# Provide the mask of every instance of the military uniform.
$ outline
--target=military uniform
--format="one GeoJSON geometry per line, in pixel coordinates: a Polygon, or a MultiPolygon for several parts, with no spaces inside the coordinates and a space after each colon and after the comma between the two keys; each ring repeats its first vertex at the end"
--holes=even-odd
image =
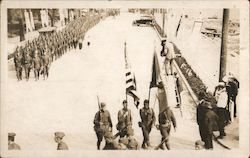
{"type": "Polygon", "coordinates": [[[14,142],[14,139],[16,135],[15,133],[8,133],[8,150],[21,150],[20,146],[14,142]]]}
{"type": "Polygon", "coordinates": [[[41,67],[41,60],[39,56],[37,55],[36,54],[33,60],[33,65],[35,77],[36,80],[39,80],[40,71],[41,67]]]}
{"type": "Polygon", "coordinates": [[[120,137],[123,137],[127,135],[127,131],[128,129],[132,129],[132,120],[131,111],[130,109],[126,109],[122,108],[124,109],[119,110],[118,114],[118,118],[117,131],[118,129],[120,133],[120,137]]]}
{"type": "Polygon", "coordinates": [[[105,145],[103,149],[104,150],[120,150],[121,148],[121,147],[113,138],[113,136],[111,132],[106,132],[104,136],[105,138],[105,145]]]}
{"type": "MultiPolygon", "coordinates": [[[[94,130],[95,130],[98,141],[97,142],[97,147],[99,151],[100,147],[100,144],[103,139],[103,138],[105,134],[105,133],[109,131],[109,128],[112,128],[112,123],[109,111],[107,110],[100,110],[95,114],[94,123],[94,130]]],[[[100,106],[106,106],[104,105],[100,104],[102,105],[100,106]]]]}
{"type": "Polygon", "coordinates": [[[28,80],[30,75],[30,71],[32,67],[32,61],[33,63],[32,58],[29,54],[26,54],[24,60],[24,64],[25,76],[26,80],[28,80]]]}
{"type": "Polygon", "coordinates": [[[19,49],[18,52],[16,52],[14,56],[14,60],[16,72],[16,74],[18,81],[21,80],[22,80],[22,74],[23,60],[22,54],[21,53],[19,49]]]}
{"type": "MultiPolygon", "coordinates": [[[[170,150],[169,137],[170,132],[171,128],[171,122],[173,125],[175,129],[176,127],[176,120],[172,111],[168,106],[163,112],[159,113],[159,119],[158,117],[159,123],[159,128],[162,136],[162,140],[163,142],[165,139],[165,144],[168,150],[170,150]]],[[[164,149],[163,145],[159,148],[164,149]]]]}
{"type": "Polygon", "coordinates": [[[55,132],[55,137],[57,144],[58,142],[57,150],[68,150],[69,149],[66,143],[62,141],[62,140],[65,135],[63,132],[55,132]]]}
{"type": "Polygon", "coordinates": [[[48,78],[49,74],[49,69],[50,61],[50,57],[48,53],[49,52],[45,53],[42,57],[42,62],[43,76],[45,80],[45,76],[46,77],[48,78]]]}
{"type": "Polygon", "coordinates": [[[142,147],[144,148],[147,146],[145,145],[150,146],[149,134],[150,134],[152,127],[155,123],[155,114],[153,109],[152,108],[148,108],[148,109],[144,107],[140,109],[140,116],[142,121],[141,122],[141,126],[143,134],[143,138],[144,136],[142,147]]]}

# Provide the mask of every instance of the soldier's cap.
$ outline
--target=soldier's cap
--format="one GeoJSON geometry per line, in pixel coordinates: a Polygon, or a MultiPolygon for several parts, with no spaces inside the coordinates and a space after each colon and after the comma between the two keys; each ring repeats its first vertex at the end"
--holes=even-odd
{"type": "Polygon", "coordinates": [[[103,102],[102,101],[100,105],[102,109],[104,107],[107,105],[103,102]]]}
{"type": "Polygon", "coordinates": [[[163,82],[161,81],[160,81],[157,86],[159,88],[164,88],[163,82]]]}
{"type": "Polygon", "coordinates": [[[218,86],[225,86],[225,83],[224,82],[220,82],[219,81],[218,86]]]}
{"type": "Polygon", "coordinates": [[[131,136],[134,135],[134,130],[131,128],[130,127],[127,131],[127,134],[131,136]]]}
{"type": "Polygon", "coordinates": [[[66,135],[62,132],[55,132],[55,137],[61,138],[61,139],[66,135]]]}
{"type": "Polygon", "coordinates": [[[16,133],[10,132],[12,133],[8,133],[8,137],[15,137],[16,135],[16,133]]]}
{"type": "Polygon", "coordinates": [[[127,101],[127,100],[123,100],[123,104],[128,102],[127,101]]]}
{"type": "Polygon", "coordinates": [[[149,101],[150,100],[146,99],[144,100],[144,104],[147,103],[149,103],[149,101]]]}
{"type": "Polygon", "coordinates": [[[106,132],[104,136],[106,138],[112,138],[113,136],[112,132],[106,132]]]}

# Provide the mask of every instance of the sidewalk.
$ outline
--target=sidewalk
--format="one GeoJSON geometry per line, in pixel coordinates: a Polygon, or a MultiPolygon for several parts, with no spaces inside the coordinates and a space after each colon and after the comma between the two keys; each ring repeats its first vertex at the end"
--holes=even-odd
{"type": "MultiPolygon", "coordinates": [[[[178,68],[177,64],[175,64],[174,63],[175,69],[180,77],[180,80],[182,84],[184,89],[182,93],[181,94],[182,103],[181,107],[182,113],[183,116],[180,115],[180,109],[173,109],[173,112],[178,115],[176,115],[177,120],[180,122],[179,125],[178,130],[182,130],[179,132],[181,133],[178,138],[184,138],[194,142],[195,141],[200,139],[198,129],[198,127],[196,123],[196,106],[198,102],[197,98],[192,90],[189,84],[182,73],[183,72],[176,70],[180,68],[178,68]],[[189,131],[193,131],[188,134],[186,133],[189,131]],[[198,130],[194,130],[195,127],[198,130]],[[185,135],[189,137],[185,138],[185,135]],[[186,134],[183,136],[184,132],[186,134]]],[[[219,139],[220,142],[231,149],[237,149],[239,146],[239,122],[237,117],[235,121],[225,127],[225,131],[227,135],[223,139],[219,139]]],[[[214,149],[225,149],[220,145],[214,141],[214,149]]],[[[162,38],[158,32],[156,28],[155,30],[160,40],[160,42],[162,38]]],[[[215,132],[215,136],[218,136],[218,132],[215,132]]],[[[161,50],[157,50],[158,53],[161,50]]]]}

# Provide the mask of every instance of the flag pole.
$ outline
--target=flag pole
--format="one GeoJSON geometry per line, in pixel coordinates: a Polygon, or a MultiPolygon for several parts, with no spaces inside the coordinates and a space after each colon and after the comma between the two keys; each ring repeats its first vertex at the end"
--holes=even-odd
{"type": "MultiPolygon", "coordinates": [[[[127,61],[125,60],[127,60],[126,47],[126,40],[124,43],[124,49],[125,63],[125,69],[127,66],[127,61]]],[[[127,92],[127,88],[126,88],[125,92],[125,96],[127,103],[128,101],[127,92]]],[[[126,77],[125,75],[125,79],[126,81],[126,77]]]]}

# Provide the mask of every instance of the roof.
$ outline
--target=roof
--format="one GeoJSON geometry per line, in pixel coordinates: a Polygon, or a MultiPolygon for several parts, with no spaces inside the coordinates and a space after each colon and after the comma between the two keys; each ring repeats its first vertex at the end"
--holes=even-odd
{"type": "Polygon", "coordinates": [[[38,30],[39,33],[47,32],[51,32],[57,29],[55,28],[57,27],[44,27],[38,30]]]}

